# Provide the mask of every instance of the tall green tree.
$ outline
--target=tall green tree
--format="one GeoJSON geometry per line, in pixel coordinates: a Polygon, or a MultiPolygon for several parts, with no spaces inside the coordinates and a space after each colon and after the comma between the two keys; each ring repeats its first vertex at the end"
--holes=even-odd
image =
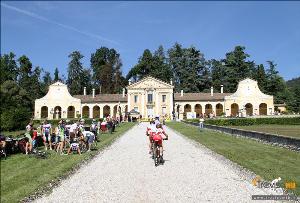
{"type": "Polygon", "coordinates": [[[19,65],[19,83],[20,87],[24,89],[29,93],[31,91],[31,87],[32,79],[31,81],[32,68],[32,64],[27,56],[23,55],[18,59],[19,65]]]}
{"type": "Polygon", "coordinates": [[[258,85],[261,91],[265,92],[266,87],[267,83],[267,80],[264,66],[265,65],[261,64],[257,66],[254,73],[253,72],[253,77],[258,83],[258,85]]]}
{"type": "Polygon", "coordinates": [[[55,82],[60,80],[59,73],[59,71],[57,67],[56,66],[54,73],[54,80],[55,82]]]}
{"type": "Polygon", "coordinates": [[[223,64],[226,68],[226,74],[225,79],[226,77],[228,88],[227,86],[228,92],[234,92],[236,91],[238,82],[248,77],[252,79],[254,68],[255,70],[255,65],[253,61],[249,61],[248,58],[251,56],[245,52],[245,47],[241,46],[236,46],[232,52],[226,53],[226,57],[223,61],[222,59],[223,64]]]}
{"type": "Polygon", "coordinates": [[[118,93],[122,87],[120,86],[122,85],[121,81],[123,81],[121,69],[122,63],[120,58],[120,54],[114,49],[110,49],[106,47],[99,47],[101,48],[97,49],[95,53],[92,53],[91,58],[91,66],[93,71],[93,75],[92,77],[94,82],[93,86],[96,87],[96,92],[98,92],[99,88],[100,85],[102,93],[118,93]]]}
{"type": "Polygon", "coordinates": [[[15,54],[11,52],[9,54],[5,54],[2,56],[1,56],[0,79],[0,84],[3,84],[5,81],[10,80],[17,81],[18,73],[18,67],[15,58],[15,54]]]}
{"type": "Polygon", "coordinates": [[[91,82],[89,78],[88,71],[86,71],[83,67],[81,60],[84,56],[78,51],[74,51],[69,55],[70,61],[68,65],[68,74],[67,83],[69,90],[72,95],[82,94],[83,92],[84,87],[87,87],[87,92],[90,92],[91,82]]]}
{"type": "Polygon", "coordinates": [[[18,85],[18,83],[12,80],[7,80],[1,85],[0,94],[0,101],[1,103],[0,108],[1,112],[1,116],[0,120],[1,120],[0,130],[16,130],[24,128],[26,126],[26,122],[31,118],[32,114],[32,100],[26,90],[25,90],[18,85]]]}
{"type": "Polygon", "coordinates": [[[180,44],[176,43],[172,48],[168,50],[169,60],[173,72],[173,76],[175,83],[175,90],[178,91],[183,90],[186,92],[197,92],[206,90],[211,83],[210,79],[210,75],[209,64],[205,59],[203,54],[197,49],[195,47],[183,48],[180,44]]]}
{"type": "Polygon", "coordinates": [[[274,97],[274,103],[283,103],[288,99],[291,97],[290,93],[287,88],[287,86],[284,80],[278,73],[280,73],[276,70],[276,66],[278,66],[272,61],[267,61],[269,67],[266,71],[266,79],[265,92],[270,95],[273,95],[274,97]]]}
{"type": "Polygon", "coordinates": [[[43,76],[42,79],[42,85],[41,83],[42,87],[42,91],[44,95],[48,92],[48,89],[52,82],[52,80],[50,72],[46,71],[45,71],[43,76]]]}

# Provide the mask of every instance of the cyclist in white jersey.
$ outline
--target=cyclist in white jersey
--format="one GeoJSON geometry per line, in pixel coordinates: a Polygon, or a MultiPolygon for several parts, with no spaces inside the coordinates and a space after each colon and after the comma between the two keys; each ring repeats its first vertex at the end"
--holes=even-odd
{"type": "Polygon", "coordinates": [[[45,120],[43,125],[42,126],[42,133],[45,149],[46,151],[48,147],[48,145],[50,146],[50,150],[52,150],[51,136],[52,132],[52,127],[50,123],[48,125],[47,120],[45,120]]]}

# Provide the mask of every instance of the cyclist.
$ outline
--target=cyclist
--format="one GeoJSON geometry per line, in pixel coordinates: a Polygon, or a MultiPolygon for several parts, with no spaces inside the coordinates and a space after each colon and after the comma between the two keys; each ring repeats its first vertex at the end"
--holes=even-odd
{"type": "Polygon", "coordinates": [[[147,127],[146,134],[149,138],[149,154],[151,154],[152,150],[152,143],[153,139],[151,138],[153,138],[153,134],[156,130],[155,122],[152,120],[151,120],[149,125],[147,127]]]}
{"type": "Polygon", "coordinates": [[[70,141],[76,137],[77,137],[78,128],[79,122],[78,121],[70,125],[69,133],[69,137],[70,141]]]}
{"type": "Polygon", "coordinates": [[[56,151],[59,152],[61,153],[59,154],[63,154],[63,148],[64,142],[65,130],[63,122],[63,120],[61,120],[60,119],[59,124],[57,128],[56,135],[58,145],[56,151]]]}
{"type": "Polygon", "coordinates": [[[94,134],[96,142],[97,140],[97,134],[98,128],[97,123],[95,119],[94,120],[93,118],[92,123],[90,127],[90,131],[94,134]]]}
{"type": "Polygon", "coordinates": [[[42,130],[41,134],[42,133],[45,149],[46,151],[48,147],[48,144],[49,142],[50,150],[52,150],[51,136],[52,132],[52,127],[50,123],[48,125],[47,120],[45,120],[43,125],[42,126],[42,130]]]}
{"type": "Polygon", "coordinates": [[[91,145],[94,141],[95,140],[95,136],[93,132],[87,131],[83,131],[82,134],[84,138],[84,140],[83,138],[84,142],[88,144],[88,148],[87,152],[91,151],[91,145]]]}
{"type": "Polygon", "coordinates": [[[25,153],[27,154],[32,151],[32,137],[33,125],[31,121],[26,127],[25,138],[26,144],[25,149],[25,153]]]}
{"type": "Polygon", "coordinates": [[[160,148],[160,156],[163,156],[163,145],[162,141],[163,139],[167,140],[168,138],[168,136],[163,129],[161,124],[157,124],[156,126],[156,130],[154,134],[153,132],[153,139],[156,143],[157,141],[157,143],[160,148]]]}
{"type": "Polygon", "coordinates": [[[77,151],[80,156],[81,154],[81,153],[77,139],[78,138],[75,138],[71,140],[70,148],[68,150],[67,154],[68,156],[71,152],[72,151],[77,151]]]}

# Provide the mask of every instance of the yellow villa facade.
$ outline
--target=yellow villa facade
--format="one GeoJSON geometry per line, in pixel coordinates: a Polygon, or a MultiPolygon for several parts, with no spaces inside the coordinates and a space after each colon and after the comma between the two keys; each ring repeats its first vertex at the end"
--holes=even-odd
{"type": "Polygon", "coordinates": [[[85,88],[82,95],[70,95],[67,86],[59,81],[50,85],[48,93],[42,98],[35,100],[35,110],[34,115],[35,119],[83,118],[102,118],[108,116],[119,117],[130,116],[132,112],[143,118],[151,118],[159,116],[163,116],[174,119],[196,118],[202,116],[231,116],[235,117],[238,116],[242,117],[256,115],[272,115],[274,111],[273,96],[267,95],[261,92],[258,87],[257,82],[248,78],[239,82],[236,93],[223,93],[223,87],[220,87],[220,93],[215,93],[212,87],[210,93],[185,93],[182,91],[179,93],[174,93],[174,87],[171,82],[167,83],[149,76],[135,83],[130,83],[126,88],[127,94],[124,87],[122,94],[96,94],[94,89],[92,95],[87,95],[85,88]]]}

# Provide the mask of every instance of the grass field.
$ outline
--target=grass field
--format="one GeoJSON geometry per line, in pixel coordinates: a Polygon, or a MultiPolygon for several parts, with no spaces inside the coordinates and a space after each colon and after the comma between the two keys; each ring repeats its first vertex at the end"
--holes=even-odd
{"type": "Polygon", "coordinates": [[[123,134],[135,124],[133,123],[125,123],[117,127],[115,133],[111,134],[100,134],[100,140],[97,144],[96,150],[92,151],[88,153],[83,153],[82,155],[74,154],[66,156],[59,155],[52,151],[46,151],[50,153],[49,158],[45,159],[37,159],[37,158],[22,154],[18,154],[9,156],[6,160],[1,159],[1,203],[8,202],[18,202],[27,196],[34,193],[37,189],[47,185],[50,181],[62,176],[72,169],[75,165],[94,156],[98,151],[109,145],[118,137],[123,134]]]}
{"type": "Polygon", "coordinates": [[[228,127],[241,129],[248,130],[262,132],[268,133],[285,136],[299,138],[300,140],[300,125],[254,125],[250,126],[230,126],[228,127]]]}
{"type": "Polygon", "coordinates": [[[21,135],[25,134],[25,130],[20,130],[16,131],[11,131],[13,132],[5,131],[4,131],[0,133],[8,137],[13,137],[14,138],[19,137],[23,137],[21,135]]]}
{"type": "Polygon", "coordinates": [[[282,177],[281,185],[283,188],[285,181],[295,181],[297,186],[296,190],[294,191],[299,197],[300,193],[300,153],[281,148],[263,144],[253,140],[229,135],[205,129],[200,131],[199,128],[183,123],[175,122],[171,122],[166,125],[170,127],[191,139],[202,144],[208,148],[236,163],[252,171],[266,180],[270,181],[278,177],[282,177]]]}

